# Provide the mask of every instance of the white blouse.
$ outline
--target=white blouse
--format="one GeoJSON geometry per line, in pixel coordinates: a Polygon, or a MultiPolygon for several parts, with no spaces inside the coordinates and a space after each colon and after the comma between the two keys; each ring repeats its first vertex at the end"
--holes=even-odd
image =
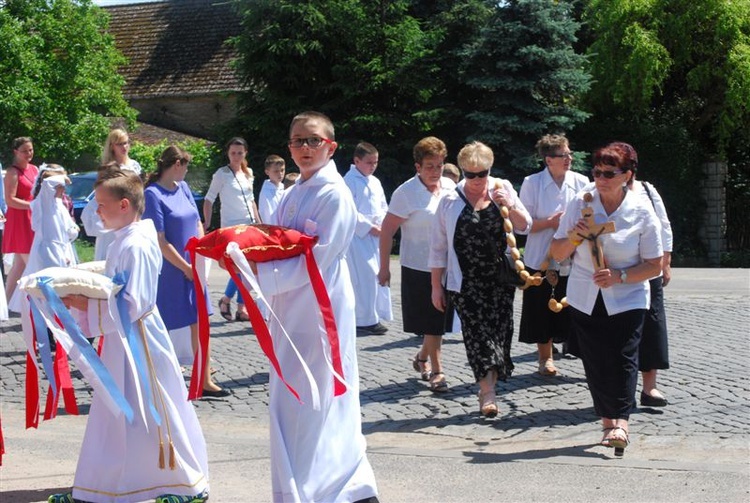
{"type": "MultiPolygon", "coordinates": [[[[623,203],[608,217],[601,203],[598,192],[595,188],[590,191],[594,197],[592,204],[595,222],[600,223],[611,221],[615,223],[615,232],[600,236],[599,241],[603,249],[605,259],[609,268],[616,271],[637,265],[648,259],[654,259],[663,256],[663,251],[658,220],[650,203],[631,191],[627,191],[623,203]]],[[[618,283],[608,288],[600,289],[593,281],[594,267],[588,243],[584,241],[573,254],[573,264],[567,287],[567,299],[569,304],[576,309],[587,314],[591,314],[600,290],[607,312],[611,315],[635,309],[649,309],[650,290],[648,281],[623,284],[618,283]]],[[[554,236],[555,239],[567,239],[568,232],[574,228],[581,216],[581,210],[584,206],[583,195],[586,191],[580,191],[569,204],[561,219],[560,225],[554,236]]]]}
{"type": "Polygon", "coordinates": [[[228,165],[220,168],[215,172],[205,197],[209,202],[214,203],[217,197],[221,199],[220,222],[221,227],[254,223],[255,219],[252,209],[254,200],[253,187],[254,177],[247,177],[242,169],[235,174],[228,165]]]}

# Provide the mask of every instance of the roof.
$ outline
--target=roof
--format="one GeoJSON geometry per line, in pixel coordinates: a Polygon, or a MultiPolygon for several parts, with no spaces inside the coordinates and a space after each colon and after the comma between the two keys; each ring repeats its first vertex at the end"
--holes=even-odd
{"type": "Polygon", "coordinates": [[[114,37],[116,46],[130,62],[120,68],[119,73],[127,80],[122,92],[127,99],[172,96],[196,96],[226,92],[239,91],[244,89],[230,62],[238,56],[236,50],[224,42],[229,38],[238,35],[241,29],[239,16],[232,10],[231,2],[224,0],[167,0],[156,2],[113,6],[105,8],[111,18],[108,32],[114,37]]]}

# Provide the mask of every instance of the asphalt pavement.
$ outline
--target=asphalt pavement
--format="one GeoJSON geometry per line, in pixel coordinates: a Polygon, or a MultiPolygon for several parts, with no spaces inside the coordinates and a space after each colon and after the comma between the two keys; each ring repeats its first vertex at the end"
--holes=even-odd
{"type": "MultiPolygon", "coordinates": [[[[499,416],[491,421],[479,416],[476,392],[459,333],[445,336],[443,354],[450,392],[434,395],[410,367],[421,340],[401,331],[398,264],[392,263],[395,320],[387,324],[388,334],[358,337],[363,427],[382,502],[420,502],[746,502],[750,501],[750,277],[747,269],[674,269],[672,282],[665,290],[672,368],[659,373],[659,387],[671,403],[662,409],[639,408],[630,418],[631,444],[621,460],[597,443],[601,436],[580,360],[562,355],[556,362],[561,374],[553,378],[537,375],[535,347],[514,342],[512,355],[516,366],[512,379],[498,385],[499,416]]],[[[212,318],[212,355],[216,381],[233,392],[227,399],[205,399],[194,403],[208,443],[211,495],[213,502],[271,502],[268,432],[268,366],[246,322],[226,322],[215,314],[212,318]]],[[[67,489],[72,482],[92,391],[75,371],[73,376],[82,416],[66,416],[62,410],[57,420],[42,422],[38,430],[24,430],[24,353],[19,317],[0,323],[0,409],[6,449],[0,474],[0,503],[45,501],[48,494],[67,489]]],[[[225,283],[226,273],[215,267],[211,272],[211,295],[215,307],[225,283]]],[[[517,293],[515,319],[519,322],[521,293],[517,293]]]]}

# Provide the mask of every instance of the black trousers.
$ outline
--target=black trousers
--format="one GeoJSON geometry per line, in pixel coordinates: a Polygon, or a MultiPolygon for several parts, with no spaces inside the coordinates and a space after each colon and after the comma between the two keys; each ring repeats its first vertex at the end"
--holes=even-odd
{"type": "Polygon", "coordinates": [[[646,312],[641,342],[639,349],[639,370],[646,371],[669,368],[668,339],[667,323],[664,305],[663,278],[659,277],[649,281],[651,292],[651,308],[646,312]]]}
{"type": "Polygon", "coordinates": [[[604,418],[615,419],[627,419],[635,406],[635,394],[638,376],[638,350],[644,322],[645,309],[632,310],[613,315],[608,315],[600,293],[593,311],[590,316],[571,307],[572,326],[577,338],[581,358],[583,363],[587,381],[597,415],[604,418]]]}

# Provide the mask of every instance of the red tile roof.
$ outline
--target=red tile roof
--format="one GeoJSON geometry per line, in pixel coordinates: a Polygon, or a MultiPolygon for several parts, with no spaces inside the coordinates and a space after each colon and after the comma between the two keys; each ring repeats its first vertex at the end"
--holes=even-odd
{"type": "Polygon", "coordinates": [[[228,0],[168,0],[149,3],[119,5],[106,8],[111,18],[108,32],[114,37],[116,46],[130,61],[118,71],[127,80],[123,92],[126,99],[165,96],[193,96],[240,90],[244,89],[230,62],[237,57],[237,51],[226,43],[227,39],[238,34],[241,28],[239,17],[234,13],[228,0]]]}

